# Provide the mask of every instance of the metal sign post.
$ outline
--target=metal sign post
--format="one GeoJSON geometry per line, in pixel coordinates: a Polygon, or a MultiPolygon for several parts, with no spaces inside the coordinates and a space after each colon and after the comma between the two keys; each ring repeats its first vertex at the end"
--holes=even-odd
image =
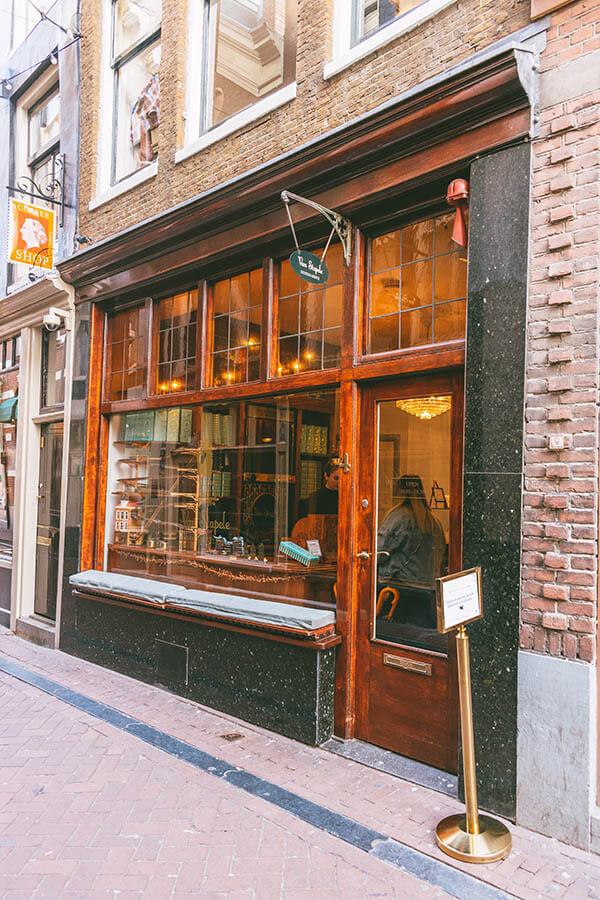
{"type": "Polygon", "coordinates": [[[504,858],[510,852],[512,844],[510,831],[501,821],[486,815],[480,815],[478,809],[470,669],[469,642],[465,624],[483,616],[481,590],[481,570],[477,568],[439,579],[437,600],[438,620],[438,630],[443,634],[457,627],[456,640],[465,799],[465,814],[457,814],[444,818],[436,827],[436,841],[441,850],[452,857],[465,862],[488,863],[504,858]]]}

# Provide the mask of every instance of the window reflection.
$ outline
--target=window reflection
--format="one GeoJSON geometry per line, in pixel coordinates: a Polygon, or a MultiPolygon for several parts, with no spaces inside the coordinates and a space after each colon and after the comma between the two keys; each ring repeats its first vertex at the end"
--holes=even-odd
{"type": "Polygon", "coordinates": [[[375,589],[375,637],[382,640],[446,652],[446,639],[436,631],[435,579],[447,572],[450,504],[450,447],[451,397],[444,396],[380,402],[379,406],[377,496],[377,567],[375,589]]]}
{"type": "Polygon", "coordinates": [[[209,56],[204,115],[204,128],[212,127],[283,86],[295,81],[296,41],[296,0],[211,0],[207,3],[208,13],[208,34],[209,56]]]}
{"type": "Polygon", "coordinates": [[[466,322],[467,263],[465,251],[456,247],[451,241],[453,214],[448,214],[417,222],[373,240],[371,250],[370,303],[369,313],[368,352],[377,353],[451,340],[464,337],[466,322]]]}
{"type": "Polygon", "coordinates": [[[338,389],[248,402],[211,403],[201,407],[182,407],[126,413],[112,417],[107,510],[107,564],[109,570],[161,576],[186,585],[210,585],[305,603],[333,605],[337,568],[337,506],[338,470],[331,460],[339,450],[339,393],[338,389]],[[306,567],[279,549],[286,539],[314,557],[306,567]]]}
{"type": "Polygon", "coordinates": [[[407,12],[421,4],[424,0],[354,0],[357,20],[357,33],[354,40],[360,41],[380,28],[407,12]]]}

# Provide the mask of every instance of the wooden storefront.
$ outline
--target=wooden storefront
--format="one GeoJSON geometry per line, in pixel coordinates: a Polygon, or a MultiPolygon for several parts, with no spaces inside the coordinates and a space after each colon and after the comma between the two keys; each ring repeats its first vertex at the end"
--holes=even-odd
{"type": "MultiPolygon", "coordinates": [[[[457,771],[458,749],[454,660],[432,625],[432,577],[483,561],[475,517],[496,502],[478,478],[492,470],[475,457],[496,451],[487,443],[487,417],[511,408],[505,431],[493,440],[522,442],[522,371],[518,373],[526,287],[521,267],[527,232],[529,103],[514,49],[504,49],[466,66],[254,171],[86,250],[61,263],[61,276],[76,286],[78,305],[92,309],[80,570],[104,570],[239,599],[236,613],[136,601],[122,592],[77,588],[63,612],[63,647],[261,724],[314,743],[335,735],[360,738],[446,770],[457,771]],[[342,214],[353,223],[349,265],[336,236],[326,254],[331,278],[320,290],[302,287],[286,262],[294,246],[280,191],[291,190],[342,214]],[[403,578],[394,561],[399,517],[420,518],[429,557],[437,559],[427,581],[415,571],[403,578]],[[244,621],[241,600],[281,603],[293,610],[335,615],[333,623],[314,627],[244,621]],[[446,202],[447,185],[458,177],[471,184],[470,237],[468,252],[450,242],[453,214],[446,202]],[[306,539],[319,541],[320,559],[307,568],[278,551],[286,537],[306,549],[306,539]],[[497,383],[498,367],[512,383],[512,394],[489,409],[488,373],[497,383]],[[511,324],[484,319],[495,292],[504,297],[511,324]],[[510,272],[493,274],[507,239],[510,272]],[[335,503],[323,495],[335,459],[335,503]],[[316,701],[316,720],[304,729],[300,724],[316,701]],[[481,287],[489,270],[490,296],[481,287]],[[510,353],[503,341],[515,335],[510,353]]],[[[330,233],[324,218],[297,203],[291,209],[302,248],[321,251],[330,233]]],[[[514,788],[490,783],[488,807],[510,814],[514,788]]],[[[506,653],[516,653],[511,610],[506,653]]],[[[520,503],[520,485],[499,505],[520,503]]],[[[519,547],[512,534],[507,560],[519,547]]]]}

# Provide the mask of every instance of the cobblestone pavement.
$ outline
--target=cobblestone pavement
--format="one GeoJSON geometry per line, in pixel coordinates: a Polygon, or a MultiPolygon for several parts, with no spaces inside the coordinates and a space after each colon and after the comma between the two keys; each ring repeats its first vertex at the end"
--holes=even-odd
{"type": "MultiPolygon", "coordinates": [[[[450,894],[385,863],[278,808],[193,767],[92,716],[6,674],[0,672],[0,897],[133,897],[280,898],[446,898],[450,894]]],[[[513,826],[513,853],[503,862],[476,868],[452,862],[435,848],[433,832],[440,818],[461,808],[452,798],[368,768],[317,748],[310,748],[60,652],[37,648],[0,628],[0,655],[291,791],[387,835],[432,858],[437,858],[523,900],[600,900],[600,858],[513,826]],[[226,739],[234,733],[242,737],[232,742],[226,739]]]]}

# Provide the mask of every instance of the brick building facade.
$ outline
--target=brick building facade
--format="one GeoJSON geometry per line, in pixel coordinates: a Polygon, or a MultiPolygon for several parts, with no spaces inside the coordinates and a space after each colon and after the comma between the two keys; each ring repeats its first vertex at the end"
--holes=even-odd
{"type": "MultiPolygon", "coordinates": [[[[551,702],[536,707],[536,714],[559,725],[562,705],[574,690],[583,703],[578,712],[585,724],[578,738],[584,772],[568,792],[579,801],[581,819],[594,791],[594,739],[590,752],[585,744],[595,728],[593,664],[597,664],[598,530],[598,322],[600,231],[599,168],[600,4],[585,2],[562,4],[552,11],[540,64],[540,129],[533,143],[531,248],[524,469],[522,611],[521,648],[534,653],[587,663],[587,667],[548,665],[561,686],[551,702]]],[[[598,824],[595,818],[593,843],[598,848],[598,824]]],[[[544,728],[535,729],[538,740],[544,740],[544,728]]],[[[565,775],[565,762],[561,762],[558,777],[565,775]]]]}
{"type": "MultiPolygon", "coordinates": [[[[598,489],[598,316],[600,220],[599,196],[600,2],[542,0],[426,2],[411,28],[378,32],[377,42],[335,51],[341,3],[298,1],[295,88],[272,108],[199,136],[191,132],[190,59],[195,53],[188,5],[180,0],[163,0],[160,69],[160,121],[157,159],[122,181],[108,178],[105,169],[112,108],[106,78],[106,2],[83,0],[80,231],[95,243],[60,267],[64,278],[75,285],[84,320],[97,299],[109,317],[114,304],[165,293],[170,280],[190,272],[216,272],[230,244],[220,217],[227,202],[239,204],[241,225],[225,223],[240,245],[234,268],[249,257],[253,240],[265,257],[284,253],[283,218],[274,188],[261,209],[250,206],[252,190],[272,176],[274,185],[289,163],[291,191],[300,170],[307,185],[313,176],[315,199],[327,196],[317,158],[350,147],[349,183],[393,160],[407,160],[407,185],[395,210],[420,208],[410,191],[426,191],[433,181],[467,175],[472,187],[468,328],[465,342],[467,399],[464,466],[463,565],[483,565],[488,609],[485,622],[472,626],[473,666],[482,805],[574,844],[599,849],[597,685],[598,489]],[[520,80],[486,120],[491,137],[477,151],[440,151],[427,171],[429,146],[415,122],[424,96],[434,109],[445,84],[457,84],[454,141],[466,140],[481,122],[478,104],[466,102],[467,77],[504,55],[513,53],[520,80]],[[381,135],[381,158],[365,162],[359,148],[376,116],[406,116],[405,137],[381,135]],[[518,93],[530,116],[526,134],[503,130],[501,119],[518,93]],[[252,216],[263,217],[275,251],[251,233],[252,216]],[[201,231],[204,214],[218,236],[201,231]],[[310,173],[299,167],[313,153],[310,173]]],[[[368,216],[355,196],[342,209],[361,223],[376,221],[372,207],[380,202],[382,220],[393,222],[389,198],[372,183],[368,216]]],[[[96,398],[87,438],[98,442],[98,423],[119,409],[101,400],[101,385],[90,382],[96,398]]],[[[70,600],[61,642],[65,649],[86,654],[76,635],[76,600],[70,600]]],[[[100,567],[96,519],[81,551],[88,567],[100,567]]],[[[390,360],[386,373],[399,378],[411,370],[390,360]]],[[[353,738],[350,715],[337,736],[353,738]]],[[[346,502],[357,500],[358,483],[353,483],[346,502]]],[[[356,590],[361,578],[350,574],[347,587],[356,590]]],[[[75,552],[64,571],[78,567],[75,552]]],[[[80,349],[79,369],[88,363],[80,349]]],[[[209,396],[198,390],[196,402],[209,396]]]]}

